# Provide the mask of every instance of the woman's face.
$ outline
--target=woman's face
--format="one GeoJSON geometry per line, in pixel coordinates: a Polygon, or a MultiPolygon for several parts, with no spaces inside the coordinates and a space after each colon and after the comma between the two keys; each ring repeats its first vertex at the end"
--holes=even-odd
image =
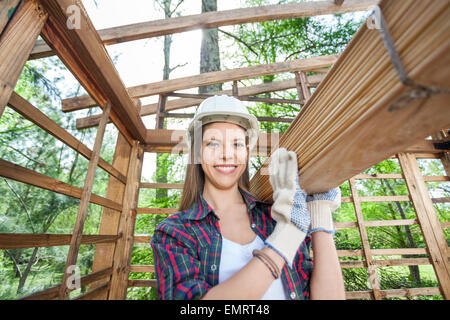
{"type": "Polygon", "coordinates": [[[237,183],[247,167],[248,155],[248,150],[246,144],[246,131],[241,127],[232,123],[222,122],[215,122],[205,125],[203,128],[202,151],[202,161],[201,165],[205,174],[205,178],[218,189],[228,189],[232,187],[237,183]]]}

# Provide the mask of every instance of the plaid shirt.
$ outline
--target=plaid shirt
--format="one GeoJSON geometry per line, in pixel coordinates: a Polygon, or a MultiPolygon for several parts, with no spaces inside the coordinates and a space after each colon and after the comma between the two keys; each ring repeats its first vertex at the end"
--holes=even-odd
{"type": "MultiPolygon", "coordinates": [[[[222,241],[218,220],[219,220],[204,198],[200,195],[197,201],[188,209],[170,216],[157,225],[151,241],[151,245],[153,250],[158,292],[161,299],[200,299],[209,289],[218,284],[222,241]]],[[[285,264],[282,270],[281,280],[288,296],[292,300],[303,300],[309,298],[309,282],[313,266],[310,252],[311,238],[307,236],[296,253],[293,270],[285,264]]],[[[246,191],[239,189],[250,213],[251,227],[254,232],[264,240],[270,235],[277,222],[271,218],[271,205],[256,199],[246,191]]]]}

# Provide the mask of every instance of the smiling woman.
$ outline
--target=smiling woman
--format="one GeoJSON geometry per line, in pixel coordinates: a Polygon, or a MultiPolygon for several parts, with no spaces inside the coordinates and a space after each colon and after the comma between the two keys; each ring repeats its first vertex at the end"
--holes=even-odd
{"type": "Polygon", "coordinates": [[[342,276],[332,235],[334,231],[331,214],[340,204],[340,188],[326,193],[309,197],[300,188],[298,180],[297,158],[294,152],[281,148],[272,153],[272,159],[269,167],[270,181],[274,192],[272,205],[258,200],[248,192],[249,180],[248,164],[250,151],[256,144],[259,126],[255,116],[251,115],[239,100],[229,96],[215,96],[202,101],[188,129],[189,159],[179,212],[167,218],[156,227],[151,243],[153,249],[159,296],[163,299],[259,299],[285,300],[308,299],[311,291],[311,298],[344,298],[344,289],[342,276]],[[315,268],[317,272],[313,278],[310,254],[311,232],[319,248],[315,268]]]}

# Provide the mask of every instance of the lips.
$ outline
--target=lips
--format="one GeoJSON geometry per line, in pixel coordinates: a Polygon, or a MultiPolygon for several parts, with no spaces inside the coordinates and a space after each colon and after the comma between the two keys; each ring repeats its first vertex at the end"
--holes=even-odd
{"type": "Polygon", "coordinates": [[[216,165],[218,166],[214,166],[215,170],[222,174],[231,174],[235,172],[237,168],[237,166],[235,165],[216,165]]]}

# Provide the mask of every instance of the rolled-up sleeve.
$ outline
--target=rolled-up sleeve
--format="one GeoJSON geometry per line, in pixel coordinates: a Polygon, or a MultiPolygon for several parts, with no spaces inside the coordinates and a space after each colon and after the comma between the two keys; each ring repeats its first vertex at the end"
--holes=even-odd
{"type": "Polygon", "coordinates": [[[163,221],[156,228],[151,241],[151,245],[153,252],[158,292],[161,299],[166,300],[184,300],[199,299],[212,287],[205,281],[205,277],[201,270],[201,263],[198,259],[195,248],[196,242],[184,229],[182,225],[174,224],[163,221]]]}

